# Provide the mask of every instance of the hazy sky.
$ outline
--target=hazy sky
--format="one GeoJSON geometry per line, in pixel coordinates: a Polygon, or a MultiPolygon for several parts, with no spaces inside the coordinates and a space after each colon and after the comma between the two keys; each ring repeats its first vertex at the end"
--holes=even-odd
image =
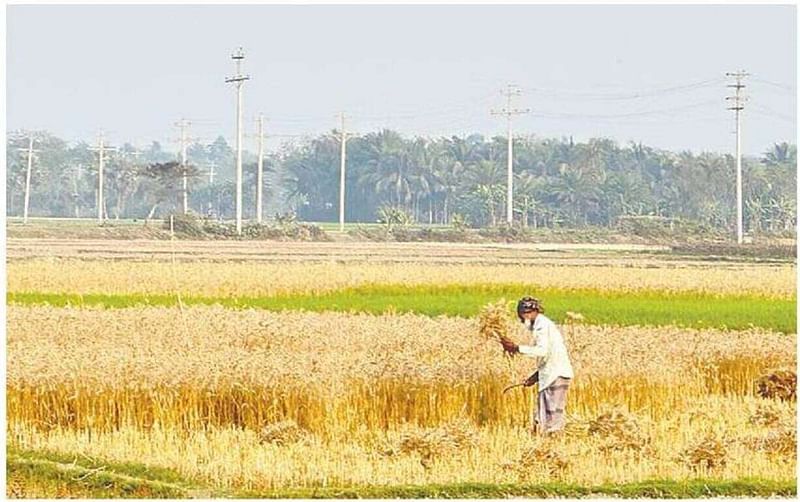
{"type": "Polygon", "coordinates": [[[510,81],[524,90],[516,105],[533,111],[514,120],[515,131],[547,137],[573,136],[580,141],[596,135],[672,149],[730,151],[734,145],[732,112],[726,111],[724,72],[745,68],[749,73],[743,131],[745,153],[761,153],[774,142],[796,138],[796,15],[794,6],[637,6],[633,5],[401,6],[269,6],[81,6],[7,6],[7,128],[43,128],[68,139],[93,139],[100,128],[105,129],[112,143],[160,141],[174,150],[175,122],[183,116],[194,121],[190,134],[206,142],[219,134],[233,138],[235,90],[223,80],[235,71],[229,54],[240,44],[247,51],[243,70],[253,78],[245,84],[245,126],[252,133],[256,112],[265,113],[271,148],[289,135],[315,133],[336,127],[338,110],[347,110],[357,133],[389,126],[409,134],[505,134],[505,121],[488,113],[504,103],[499,90],[510,81]]]}

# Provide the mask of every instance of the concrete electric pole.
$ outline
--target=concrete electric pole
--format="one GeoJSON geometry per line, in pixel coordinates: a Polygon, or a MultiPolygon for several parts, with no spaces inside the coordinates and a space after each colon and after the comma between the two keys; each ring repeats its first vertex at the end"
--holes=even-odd
{"type": "Polygon", "coordinates": [[[258,224],[262,223],[263,203],[263,167],[264,145],[264,133],[263,128],[264,118],[262,114],[258,114],[257,123],[258,153],[257,178],[256,203],[256,215],[258,224]]]}
{"type": "Polygon", "coordinates": [[[236,67],[236,74],[232,77],[226,78],[225,83],[235,83],[237,92],[236,109],[236,147],[237,151],[236,158],[236,226],[237,234],[241,234],[242,228],[242,124],[242,109],[243,87],[244,81],[249,80],[250,76],[242,75],[241,70],[242,60],[245,58],[243,49],[239,46],[238,50],[230,57],[234,60],[236,67]]]}
{"type": "Polygon", "coordinates": [[[216,174],[216,169],[215,171],[216,166],[216,162],[211,160],[208,172],[209,176],[209,184],[213,185],[214,183],[214,177],[216,174]]]}
{"type": "Polygon", "coordinates": [[[340,232],[344,232],[345,212],[345,188],[346,170],[346,147],[347,135],[345,127],[345,113],[341,112],[339,116],[340,118],[340,137],[341,143],[340,166],[340,183],[339,206],[339,222],[340,232]]]}
{"type": "Polygon", "coordinates": [[[182,181],[182,210],[183,214],[188,214],[188,173],[187,156],[188,140],[187,133],[188,127],[192,124],[187,120],[182,118],[174,125],[180,129],[180,145],[181,159],[182,181]]]}
{"type": "Polygon", "coordinates": [[[513,143],[512,116],[529,113],[531,109],[521,109],[512,107],[512,101],[514,97],[521,95],[521,91],[516,85],[508,84],[506,90],[502,91],[507,100],[506,108],[491,111],[492,115],[505,115],[507,119],[508,137],[507,172],[507,208],[506,221],[510,227],[513,223],[513,143]]]}
{"type": "Polygon", "coordinates": [[[98,146],[90,149],[98,152],[98,177],[97,200],[97,214],[98,222],[102,224],[105,217],[104,194],[104,172],[105,152],[114,150],[114,148],[106,146],[105,143],[104,133],[101,131],[98,138],[98,146]]]}
{"type": "Polygon", "coordinates": [[[33,146],[35,141],[33,135],[29,135],[28,140],[28,147],[18,149],[26,153],[27,157],[27,163],[25,187],[24,197],[23,218],[23,224],[27,224],[28,220],[29,206],[31,182],[32,168],[33,157],[34,151],[33,146]]]}
{"type": "Polygon", "coordinates": [[[744,103],[746,99],[743,95],[742,90],[745,86],[742,82],[748,75],[745,71],[741,70],[737,72],[730,72],[726,73],[727,77],[735,79],[735,83],[727,86],[736,90],[733,95],[725,98],[733,104],[727,108],[734,111],[736,123],[736,177],[737,231],[737,244],[743,244],[743,206],[742,183],[741,131],[741,113],[744,108],[744,103]]]}

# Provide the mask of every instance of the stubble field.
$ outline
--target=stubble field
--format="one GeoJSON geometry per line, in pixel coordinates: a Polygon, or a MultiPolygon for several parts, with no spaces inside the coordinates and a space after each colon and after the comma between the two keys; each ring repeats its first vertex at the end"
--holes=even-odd
{"type": "Polygon", "coordinates": [[[576,252],[547,257],[532,251],[516,264],[499,263],[491,253],[475,264],[471,252],[458,252],[446,265],[427,259],[432,252],[392,250],[375,262],[338,260],[335,253],[302,263],[196,259],[174,242],[183,258],[145,261],[50,255],[40,252],[14,257],[8,264],[8,496],[394,496],[617,495],[621,496],[792,495],[796,492],[796,402],[790,376],[796,365],[795,264],[693,261],[644,255],[620,256],[576,252]],[[505,299],[510,314],[513,295],[525,291],[541,296],[566,338],[577,375],[568,397],[568,430],[557,438],[539,438],[528,431],[534,396],[530,390],[502,390],[532,371],[533,361],[505,357],[497,344],[481,336],[477,314],[483,304],[505,299]],[[583,321],[567,321],[566,311],[583,314],[583,321]]]}

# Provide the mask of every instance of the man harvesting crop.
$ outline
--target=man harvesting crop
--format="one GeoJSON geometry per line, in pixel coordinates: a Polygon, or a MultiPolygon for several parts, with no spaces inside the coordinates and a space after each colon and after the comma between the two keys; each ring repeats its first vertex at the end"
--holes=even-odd
{"type": "Polygon", "coordinates": [[[500,340],[505,351],[510,354],[520,354],[531,357],[541,358],[536,372],[526,381],[526,385],[532,385],[538,377],[539,390],[536,420],[538,433],[545,434],[562,430],[566,424],[564,415],[569,384],[574,375],[563,338],[556,326],[550,319],[543,315],[544,309],[539,300],[531,297],[523,297],[517,304],[517,315],[525,327],[525,337],[533,335],[534,345],[519,345],[503,336],[500,340]]]}

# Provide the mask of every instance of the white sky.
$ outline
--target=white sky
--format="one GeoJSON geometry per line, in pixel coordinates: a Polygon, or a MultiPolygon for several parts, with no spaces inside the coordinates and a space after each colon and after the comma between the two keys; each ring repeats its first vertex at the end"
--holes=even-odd
{"type": "Polygon", "coordinates": [[[253,133],[255,113],[264,112],[272,148],[287,135],[311,134],[336,128],[338,110],[347,110],[358,133],[389,126],[408,134],[505,134],[505,122],[488,112],[503,105],[500,89],[510,80],[524,89],[516,104],[534,111],[515,120],[515,131],[547,137],[610,137],[622,143],[637,141],[667,149],[731,151],[734,145],[732,112],[726,112],[724,72],[743,68],[753,75],[748,81],[743,147],[746,154],[759,154],[776,141],[795,141],[797,48],[795,7],[730,5],[432,6],[351,5],[125,6],[12,5],[7,7],[7,128],[44,128],[64,138],[93,140],[101,127],[113,143],[160,141],[171,150],[178,133],[173,124],[183,116],[194,121],[190,134],[206,142],[221,134],[230,139],[234,130],[234,90],[223,79],[235,71],[229,54],[240,44],[247,53],[243,69],[253,78],[245,86],[246,130],[253,133]]]}

